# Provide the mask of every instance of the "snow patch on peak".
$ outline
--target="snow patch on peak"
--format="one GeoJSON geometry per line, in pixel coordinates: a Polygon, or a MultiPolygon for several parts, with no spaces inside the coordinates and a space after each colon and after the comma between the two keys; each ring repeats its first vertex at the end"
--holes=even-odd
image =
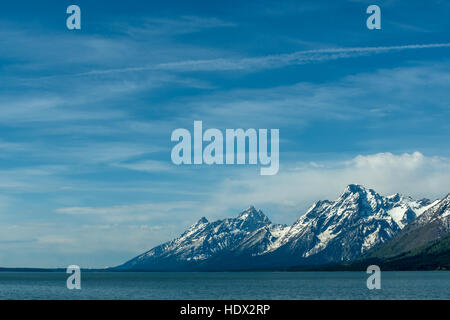
{"type": "Polygon", "coordinates": [[[260,210],[256,210],[253,205],[248,208],[248,209],[240,213],[237,218],[241,220],[249,220],[259,222],[267,223],[271,223],[268,217],[260,210]]]}
{"type": "Polygon", "coordinates": [[[389,201],[398,202],[400,201],[402,197],[399,193],[396,193],[392,195],[386,197],[389,201]]]}
{"type": "Polygon", "coordinates": [[[198,228],[203,226],[204,225],[209,223],[209,221],[205,218],[207,217],[203,217],[201,218],[194,224],[189,228],[189,230],[198,229],[198,228]]]}
{"type": "Polygon", "coordinates": [[[364,186],[356,184],[349,184],[345,189],[340,198],[346,198],[349,196],[354,194],[367,193],[367,189],[364,186]]]}

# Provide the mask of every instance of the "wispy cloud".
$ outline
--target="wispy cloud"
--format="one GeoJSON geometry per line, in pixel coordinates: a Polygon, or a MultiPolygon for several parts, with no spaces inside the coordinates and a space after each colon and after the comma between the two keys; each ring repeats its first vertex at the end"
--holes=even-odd
{"type": "Polygon", "coordinates": [[[133,224],[99,224],[95,223],[87,224],[71,224],[70,228],[64,227],[56,223],[42,224],[24,222],[19,225],[0,226],[0,261],[2,261],[2,267],[63,267],[75,263],[83,267],[98,267],[115,266],[143,251],[177,235],[180,227],[170,223],[157,224],[153,223],[151,225],[140,222],[133,224]]]}
{"type": "Polygon", "coordinates": [[[151,173],[156,172],[162,172],[173,171],[175,167],[174,165],[168,162],[159,161],[153,160],[147,160],[143,161],[128,163],[118,163],[113,166],[127,169],[136,171],[149,172],[151,173]]]}
{"type": "Polygon", "coordinates": [[[147,222],[165,220],[169,217],[172,219],[176,219],[183,218],[187,211],[193,210],[199,204],[194,201],[170,201],[172,202],[135,204],[104,207],[91,207],[87,206],[65,207],[56,209],[55,212],[59,214],[70,215],[82,215],[89,216],[100,219],[105,222],[112,223],[143,222],[147,222]]]}
{"type": "MultiPolygon", "coordinates": [[[[399,128],[413,125],[406,119],[412,119],[414,128],[419,123],[448,116],[447,99],[442,97],[449,97],[447,84],[450,79],[449,63],[434,64],[390,69],[381,69],[376,72],[356,74],[322,84],[303,82],[292,85],[258,89],[241,89],[221,91],[184,99],[180,104],[178,109],[187,108],[191,114],[180,114],[191,123],[193,119],[203,119],[205,125],[224,128],[235,127],[256,127],[264,128],[271,127],[294,128],[299,134],[305,126],[313,121],[356,121],[368,120],[367,124],[374,122],[381,127],[386,122],[374,120],[386,119],[399,128]],[[433,113],[424,112],[424,104],[436,109],[433,113]]],[[[445,125],[435,121],[435,128],[445,125]]],[[[422,129],[422,136],[427,133],[422,129]]]]}
{"type": "Polygon", "coordinates": [[[433,44],[419,44],[392,46],[364,47],[340,48],[334,48],[310,50],[298,51],[293,53],[285,54],[270,55],[259,57],[237,58],[221,58],[201,60],[191,60],[158,64],[154,65],[100,70],[95,70],[87,72],[76,74],[76,76],[83,76],[103,74],[135,72],[140,72],[152,70],[163,70],[183,72],[201,71],[205,72],[242,70],[243,71],[257,71],[265,69],[272,69],[285,67],[291,65],[297,65],[334,60],[351,58],[365,55],[387,53],[397,51],[442,48],[446,48],[450,47],[450,43],[435,43],[433,44]]]}
{"type": "Polygon", "coordinates": [[[184,16],[182,16],[176,19],[168,18],[146,18],[137,26],[133,26],[121,24],[118,30],[123,32],[132,37],[165,36],[169,36],[185,34],[198,32],[207,29],[227,27],[234,27],[237,25],[232,22],[224,21],[215,17],[184,16]]]}
{"type": "Polygon", "coordinates": [[[181,71],[216,71],[239,70],[247,70],[270,69],[284,67],[289,65],[302,64],[355,57],[363,55],[384,53],[394,51],[399,51],[417,49],[444,48],[450,47],[450,43],[437,43],[435,44],[424,44],[391,46],[367,47],[339,48],[335,48],[312,50],[299,51],[288,54],[271,55],[262,57],[258,57],[238,59],[220,59],[193,61],[189,61],[173,63],[161,64],[157,68],[181,71]]]}

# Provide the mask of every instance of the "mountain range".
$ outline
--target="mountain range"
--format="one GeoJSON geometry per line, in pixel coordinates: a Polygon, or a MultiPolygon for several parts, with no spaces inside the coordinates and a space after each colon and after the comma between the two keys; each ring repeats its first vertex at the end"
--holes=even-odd
{"type": "MultiPolygon", "coordinates": [[[[122,271],[209,271],[271,269],[299,266],[343,264],[355,261],[390,259],[444,238],[449,234],[450,203],[450,195],[441,200],[431,201],[427,199],[416,200],[398,194],[383,196],[372,190],[359,185],[352,184],[347,186],[339,198],[334,201],[324,200],[316,202],[291,226],[272,223],[266,215],[252,206],[242,212],[237,217],[209,222],[204,216],[177,238],[154,248],[112,269],[122,271]]],[[[448,254],[449,248],[444,244],[444,254],[448,254]]]]}

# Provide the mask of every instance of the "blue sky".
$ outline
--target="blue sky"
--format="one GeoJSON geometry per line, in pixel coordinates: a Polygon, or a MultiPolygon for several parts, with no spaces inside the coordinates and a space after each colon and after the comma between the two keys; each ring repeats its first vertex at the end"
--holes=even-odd
{"type": "Polygon", "coordinates": [[[0,266],[48,267],[75,264],[94,267],[117,265],[145,250],[174,237],[202,216],[211,220],[235,215],[252,204],[263,210],[273,222],[293,223],[315,199],[335,198],[348,183],[362,183],[384,194],[399,192],[416,197],[438,198],[450,192],[450,103],[450,5],[444,1],[378,1],[382,15],[381,30],[367,30],[365,9],[373,1],[94,1],[17,1],[1,5],[0,19],[0,266]],[[202,120],[204,128],[280,128],[280,172],[275,176],[260,176],[256,166],[175,166],[170,162],[171,132],[177,128],[192,129],[194,120],[202,120]],[[82,13],[82,30],[70,31],[65,28],[66,8],[71,4],[80,5],[82,13]]]}

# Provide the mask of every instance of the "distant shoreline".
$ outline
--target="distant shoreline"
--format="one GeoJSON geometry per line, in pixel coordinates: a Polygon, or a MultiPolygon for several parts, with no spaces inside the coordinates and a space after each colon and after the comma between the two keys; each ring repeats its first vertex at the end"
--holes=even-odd
{"type": "MultiPolygon", "coordinates": [[[[347,266],[331,265],[325,266],[313,266],[291,267],[282,268],[262,269],[234,270],[213,270],[191,271],[192,270],[180,271],[154,270],[118,270],[113,268],[101,269],[81,268],[81,272],[87,272],[91,273],[95,272],[110,273],[235,273],[258,272],[365,272],[367,268],[369,265],[347,266]]],[[[0,268],[0,273],[5,272],[18,272],[25,273],[30,272],[39,273],[39,272],[46,273],[66,273],[66,268],[6,268],[0,268]]],[[[418,271],[450,271],[449,269],[443,268],[404,269],[383,268],[381,265],[381,271],[397,271],[401,272],[418,271]]]]}

